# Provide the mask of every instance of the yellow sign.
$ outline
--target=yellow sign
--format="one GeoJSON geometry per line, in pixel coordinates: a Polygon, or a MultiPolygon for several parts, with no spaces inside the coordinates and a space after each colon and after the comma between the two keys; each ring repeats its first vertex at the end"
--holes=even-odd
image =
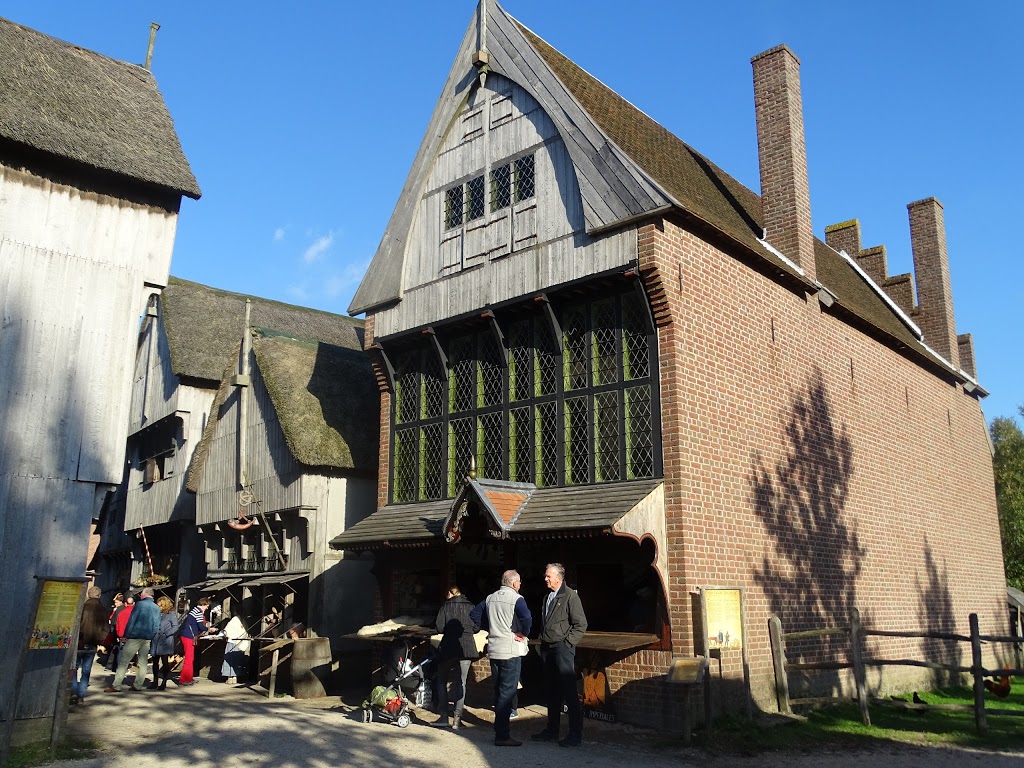
{"type": "Polygon", "coordinates": [[[743,645],[743,636],[741,601],[741,591],[737,589],[705,589],[704,597],[708,635],[708,648],[721,648],[740,649],[743,645]]]}
{"type": "Polygon", "coordinates": [[[70,644],[75,625],[78,618],[77,613],[82,584],[78,582],[52,581],[46,580],[43,585],[29,644],[29,649],[54,649],[67,648],[70,644]]]}

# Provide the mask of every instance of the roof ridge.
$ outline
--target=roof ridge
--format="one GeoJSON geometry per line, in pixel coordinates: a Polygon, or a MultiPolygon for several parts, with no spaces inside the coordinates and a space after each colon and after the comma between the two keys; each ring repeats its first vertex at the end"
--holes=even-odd
{"type": "Polygon", "coordinates": [[[334,318],[342,319],[356,325],[364,325],[364,320],[346,315],[297,304],[293,304],[257,295],[232,291],[189,280],[172,275],[168,279],[168,285],[193,286],[201,288],[224,297],[232,297],[242,299],[249,299],[290,309],[295,309],[308,312],[313,312],[334,318]]]}

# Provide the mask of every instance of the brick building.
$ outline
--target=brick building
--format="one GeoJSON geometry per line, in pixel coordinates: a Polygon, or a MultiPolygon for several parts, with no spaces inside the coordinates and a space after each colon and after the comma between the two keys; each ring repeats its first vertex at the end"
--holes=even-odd
{"type": "MultiPolygon", "coordinates": [[[[673,655],[712,654],[719,702],[775,709],[768,618],[775,612],[789,630],[845,623],[855,607],[873,627],[966,631],[968,612],[979,612],[983,629],[1005,629],[1005,592],[990,456],[970,337],[956,334],[941,206],[934,198],[909,204],[915,276],[887,276],[884,248],[862,249],[856,220],[826,228],[825,243],[813,236],[797,58],[784,46],[756,56],[753,62],[762,194],[752,192],[545,43],[490,0],[483,0],[467,30],[392,219],[349,311],[366,314],[366,344],[374,351],[382,395],[378,511],[333,540],[334,547],[375,552],[382,613],[431,617],[449,583],[477,599],[493,589],[502,567],[518,567],[530,606],[539,607],[544,563],[564,561],[595,631],[580,644],[578,667],[605,672],[611,707],[619,718],[669,725],[678,715],[661,680],[673,655]]],[[[888,656],[956,659],[958,650],[893,640],[875,649],[888,656]]],[[[926,683],[913,671],[890,668],[867,679],[872,692],[926,683]]],[[[838,644],[789,648],[791,662],[848,652],[838,644]]],[[[791,684],[836,692],[849,684],[841,675],[825,674],[791,684]]]]}

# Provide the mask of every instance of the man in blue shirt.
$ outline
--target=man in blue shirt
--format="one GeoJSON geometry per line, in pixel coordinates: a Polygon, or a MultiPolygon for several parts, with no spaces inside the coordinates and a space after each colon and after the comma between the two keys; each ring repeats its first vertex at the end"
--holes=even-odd
{"type": "Polygon", "coordinates": [[[501,587],[474,608],[470,615],[472,622],[488,632],[488,655],[490,662],[495,694],[495,746],[519,746],[523,743],[510,737],[510,715],[520,676],[522,658],[528,649],[526,638],[532,628],[532,617],[524,599],[519,594],[522,579],[516,570],[506,570],[502,577],[501,587]]]}
{"type": "Polygon", "coordinates": [[[134,690],[141,691],[145,682],[150,645],[159,627],[161,611],[153,600],[154,590],[148,587],[142,590],[139,601],[134,606],[124,632],[125,643],[120,655],[118,667],[112,685],[104,689],[105,692],[120,692],[120,687],[130,661],[137,652],[138,656],[138,666],[133,686],[134,690]]]}

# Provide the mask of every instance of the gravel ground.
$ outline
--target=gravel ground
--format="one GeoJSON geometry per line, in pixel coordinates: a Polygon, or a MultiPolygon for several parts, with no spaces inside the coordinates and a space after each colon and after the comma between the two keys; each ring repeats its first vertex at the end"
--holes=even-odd
{"type": "Polygon", "coordinates": [[[443,766],[486,766],[493,768],[544,766],[609,768],[642,759],[645,765],[724,768],[819,768],[892,768],[896,766],[927,766],[931,768],[1024,768],[1024,755],[969,751],[961,748],[887,746],[874,749],[763,754],[754,757],[708,756],[698,750],[663,748],[664,739],[657,734],[623,725],[586,721],[584,746],[568,750],[549,743],[529,743],[528,736],[544,727],[544,716],[541,707],[520,708],[521,717],[513,722],[513,735],[527,742],[520,748],[495,748],[489,710],[468,709],[465,728],[457,732],[428,726],[437,717],[421,709],[407,729],[380,722],[362,723],[360,710],[333,697],[299,702],[288,697],[269,701],[256,690],[202,680],[190,688],[140,692],[100,693],[107,676],[97,674],[86,703],[71,708],[68,727],[71,735],[92,740],[102,748],[98,757],[52,764],[77,768],[260,768],[329,768],[377,765],[428,768],[443,766]]]}

